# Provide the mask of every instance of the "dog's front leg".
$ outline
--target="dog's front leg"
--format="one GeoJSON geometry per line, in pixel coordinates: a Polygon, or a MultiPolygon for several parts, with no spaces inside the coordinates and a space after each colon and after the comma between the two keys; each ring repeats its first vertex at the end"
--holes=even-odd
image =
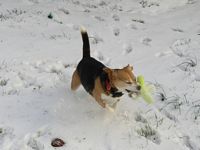
{"type": "Polygon", "coordinates": [[[112,112],[114,112],[116,108],[117,104],[120,100],[119,98],[115,98],[111,96],[103,94],[102,93],[101,98],[105,100],[106,104],[106,108],[112,112]]]}
{"type": "Polygon", "coordinates": [[[98,103],[99,104],[104,108],[106,107],[106,103],[105,100],[102,99],[100,94],[94,91],[93,94],[93,96],[98,103]]]}
{"type": "Polygon", "coordinates": [[[106,107],[109,111],[114,112],[116,108],[117,104],[120,100],[121,99],[117,99],[114,103],[110,105],[108,104],[106,104],[106,107]]]}
{"type": "Polygon", "coordinates": [[[101,94],[94,92],[93,91],[93,96],[98,103],[100,105],[104,108],[107,108],[109,111],[114,112],[115,110],[116,105],[113,107],[111,107],[108,103],[107,105],[106,100],[102,99],[101,94]]]}

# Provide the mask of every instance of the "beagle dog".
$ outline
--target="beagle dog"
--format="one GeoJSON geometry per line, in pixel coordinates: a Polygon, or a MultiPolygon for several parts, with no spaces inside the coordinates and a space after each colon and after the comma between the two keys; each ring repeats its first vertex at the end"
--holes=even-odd
{"type": "Polygon", "coordinates": [[[92,57],[90,55],[90,47],[89,40],[87,32],[84,28],[81,28],[81,32],[83,44],[83,54],[82,58],[72,76],[71,87],[71,88],[74,92],[81,84],[88,93],[95,98],[95,99],[103,108],[107,108],[113,112],[115,108],[117,103],[120,99],[120,97],[125,93],[123,92],[127,92],[130,94],[138,94],[140,91],[141,87],[137,84],[136,79],[136,78],[133,73],[133,67],[129,65],[121,69],[112,69],[106,66],[92,57]]]}

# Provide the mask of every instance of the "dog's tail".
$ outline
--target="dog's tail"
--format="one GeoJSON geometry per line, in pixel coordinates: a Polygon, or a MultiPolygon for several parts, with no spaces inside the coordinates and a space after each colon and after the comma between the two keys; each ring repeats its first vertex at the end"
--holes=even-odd
{"type": "Polygon", "coordinates": [[[81,27],[81,32],[83,44],[83,58],[86,57],[90,57],[90,47],[88,35],[86,29],[83,27],[81,27]]]}

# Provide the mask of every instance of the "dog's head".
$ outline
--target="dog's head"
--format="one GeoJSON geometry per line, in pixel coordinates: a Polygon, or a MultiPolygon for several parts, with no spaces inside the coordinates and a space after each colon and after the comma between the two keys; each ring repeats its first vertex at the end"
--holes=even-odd
{"type": "Polygon", "coordinates": [[[108,75],[110,81],[112,85],[113,85],[119,89],[120,91],[125,92],[123,91],[128,91],[137,93],[139,92],[141,88],[140,85],[137,84],[136,78],[133,73],[133,67],[129,65],[127,65],[127,66],[121,69],[116,69],[104,68],[104,70],[108,75]]]}

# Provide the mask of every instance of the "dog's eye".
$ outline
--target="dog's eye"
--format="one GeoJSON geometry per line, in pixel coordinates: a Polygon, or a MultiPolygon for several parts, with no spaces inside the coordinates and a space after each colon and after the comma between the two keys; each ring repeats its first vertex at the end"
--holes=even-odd
{"type": "Polygon", "coordinates": [[[126,84],[132,84],[132,82],[128,81],[126,81],[126,84]]]}

